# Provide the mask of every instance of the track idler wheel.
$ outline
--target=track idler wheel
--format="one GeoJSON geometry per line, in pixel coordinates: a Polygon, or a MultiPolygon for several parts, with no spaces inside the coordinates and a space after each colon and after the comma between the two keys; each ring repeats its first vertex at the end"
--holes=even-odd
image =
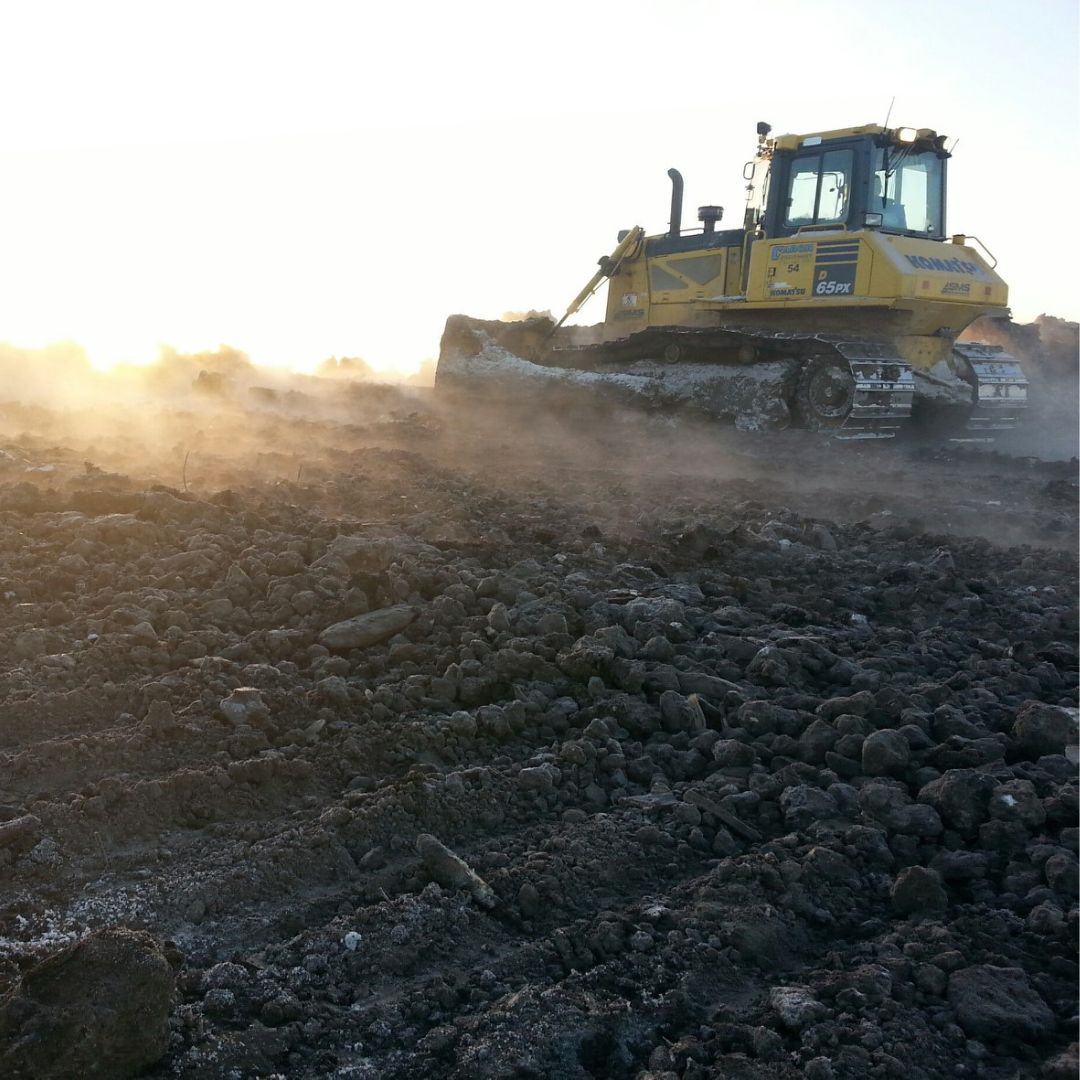
{"type": "Polygon", "coordinates": [[[803,426],[814,431],[829,430],[841,427],[852,411],[855,398],[855,381],[848,363],[840,358],[828,356],[817,356],[808,360],[799,374],[795,394],[795,407],[803,426]]]}

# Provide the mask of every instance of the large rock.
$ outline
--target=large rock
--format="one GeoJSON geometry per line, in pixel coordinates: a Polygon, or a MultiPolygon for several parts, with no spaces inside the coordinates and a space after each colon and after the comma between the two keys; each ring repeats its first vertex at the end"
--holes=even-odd
{"type": "Polygon", "coordinates": [[[933,806],[913,803],[902,785],[895,781],[885,780],[872,780],[859,789],[858,802],[862,811],[894,833],[922,836],[938,836],[943,830],[941,818],[933,806]]]}
{"type": "Polygon", "coordinates": [[[1029,983],[1023,969],[998,967],[990,965],[977,965],[953,972],[949,979],[947,997],[956,1011],[960,1025],[972,1037],[990,1040],[1014,1039],[1030,1042],[1052,1035],[1055,1028],[1055,1015],[1029,983]]]}
{"type": "Polygon", "coordinates": [[[801,759],[807,762],[820,764],[825,760],[825,756],[838,742],[840,735],[832,725],[820,719],[815,719],[799,736],[799,750],[801,759]]]}
{"type": "Polygon", "coordinates": [[[936,870],[919,866],[912,866],[901,871],[891,889],[891,900],[894,908],[898,913],[906,915],[928,915],[942,912],[947,908],[948,898],[941,882],[941,877],[936,870]]]}
{"type": "Polygon", "coordinates": [[[1044,1062],[1041,1072],[1043,1080],[1074,1080],[1080,1072],[1080,1046],[1074,1041],[1066,1050],[1044,1062]]]}
{"type": "Polygon", "coordinates": [[[437,553],[437,549],[408,537],[367,537],[342,535],[335,538],[328,547],[327,555],[340,559],[353,571],[375,574],[386,570],[391,564],[404,556],[437,553]]]}
{"type": "Polygon", "coordinates": [[[866,716],[875,704],[873,695],[868,691],[861,691],[853,695],[846,697],[837,697],[826,700],[816,710],[818,716],[825,720],[830,721],[843,714],[851,714],[859,716],[866,716]]]}
{"type": "Polygon", "coordinates": [[[736,723],[747,730],[755,738],[759,736],[794,727],[798,724],[798,715],[795,711],[784,708],[764,699],[747,701],[739,707],[736,714],[736,723]]]}
{"type": "Polygon", "coordinates": [[[25,815],[0,823],[0,849],[9,847],[18,850],[22,850],[32,847],[41,837],[42,821],[36,815],[25,815]]]}
{"type": "Polygon", "coordinates": [[[1057,892],[1075,902],[1077,891],[1080,886],[1080,870],[1078,866],[1076,857],[1072,852],[1064,851],[1059,851],[1046,860],[1043,867],[1043,872],[1048,885],[1057,892]]]}
{"type": "Polygon", "coordinates": [[[705,729],[706,725],[702,710],[695,696],[685,697],[677,692],[668,690],[661,693],[660,702],[661,723],[666,732],[699,732],[705,729]]]}
{"type": "Polygon", "coordinates": [[[1018,711],[1013,728],[1013,734],[1019,745],[1020,752],[1034,760],[1043,755],[1064,753],[1066,745],[1078,743],[1078,723],[1075,710],[1036,702],[1029,702],[1018,711]]]}
{"type": "Polygon", "coordinates": [[[786,823],[790,828],[804,829],[816,821],[830,819],[839,815],[839,806],[833,797],[823,790],[807,784],[789,786],[781,794],[779,802],[786,823]]]}
{"type": "Polygon", "coordinates": [[[729,680],[695,671],[690,672],[678,671],[679,689],[685,694],[697,694],[711,701],[722,701],[725,695],[730,692],[742,693],[742,688],[729,680]]]}
{"type": "Polygon", "coordinates": [[[480,906],[489,910],[495,907],[497,900],[496,893],[462,859],[431,834],[421,834],[417,837],[416,849],[426,869],[434,881],[449,889],[466,889],[480,906]]]}
{"type": "Polygon", "coordinates": [[[872,733],[864,740],[861,751],[863,771],[867,774],[873,776],[901,774],[907,766],[909,758],[909,744],[903,735],[893,729],[883,729],[872,733]]]}
{"type": "Polygon", "coordinates": [[[946,825],[965,835],[972,835],[988,817],[988,802],[996,781],[988,774],[969,769],[950,769],[941,776],[922,787],[918,793],[918,802],[933,807],[946,825]]]}
{"type": "Polygon", "coordinates": [[[416,616],[416,610],[408,605],[397,605],[349,618],[328,627],[319,635],[319,642],[327,648],[340,651],[371,646],[387,639],[398,633],[410,624],[416,616]]]}
{"type": "Polygon", "coordinates": [[[27,972],[0,1002],[0,1074],[13,1080],[96,1080],[119,1080],[133,1076],[161,1058],[169,1046],[168,1018],[174,987],[174,971],[155,941],[148,934],[122,929],[101,930],[51,956],[27,972]]]}
{"type": "Polygon", "coordinates": [[[769,1005],[784,1026],[793,1030],[799,1030],[809,1025],[820,1021],[828,1015],[829,1009],[813,995],[812,991],[805,987],[797,986],[778,986],[771,989],[769,995],[769,1005]]]}
{"type": "Polygon", "coordinates": [[[222,714],[233,724],[253,724],[268,717],[268,710],[259,689],[251,687],[239,687],[221,701],[219,707],[222,714]]]}
{"type": "Polygon", "coordinates": [[[1018,821],[1031,831],[1040,827],[1046,821],[1046,812],[1034,786],[1030,780],[1014,779],[996,787],[987,806],[991,818],[1007,821],[1018,821]]]}

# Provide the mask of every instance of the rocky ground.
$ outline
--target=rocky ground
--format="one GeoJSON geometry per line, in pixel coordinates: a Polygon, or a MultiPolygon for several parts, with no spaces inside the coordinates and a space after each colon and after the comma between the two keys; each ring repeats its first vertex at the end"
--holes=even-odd
{"type": "Polygon", "coordinates": [[[1077,1066],[1077,464],[973,447],[830,443],[791,431],[767,438],[631,418],[447,415],[423,398],[384,393],[341,402],[332,409],[255,393],[242,408],[210,397],[169,411],[3,407],[0,470],[0,1072],[11,1077],[585,1078],[1072,1078],[1077,1066]]]}

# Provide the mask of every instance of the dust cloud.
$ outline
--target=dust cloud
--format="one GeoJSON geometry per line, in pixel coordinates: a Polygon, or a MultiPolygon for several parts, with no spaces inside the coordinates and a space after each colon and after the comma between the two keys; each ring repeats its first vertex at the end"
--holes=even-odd
{"type": "MultiPolygon", "coordinates": [[[[35,350],[2,345],[0,353],[0,483],[127,487],[148,483],[187,487],[199,468],[205,482],[224,476],[222,464],[247,469],[251,479],[276,480],[288,472],[294,475],[320,444],[311,432],[349,432],[353,438],[376,438],[400,428],[415,435],[419,425],[416,413],[424,382],[433,382],[433,361],[407,383],[382,382],[363,360],[327,360],[319,374],[307,375],[257,366],[242,351],[226,345],[209,352],[183,353],[164,348],[157,362],[143,366],[120,366],[104,372],[94,369],[77,345],[61,345],[35,350]]],[[[337,442],[337,434],[325,438],[328,446],[337,442]]]]}
{"type": "Polygon", "coordinates": [[[548,309],[542,310],[530,309],[526,311],[508,311],[503,313],[500,317],[501,321],[506,322],[522,322],[542,318],[555,322],[555,318],[552,312],[548,309]]]}
{"type": "Polygon", "coordinates": [[[164,349],[154,365],[96,371],[76,345],[28,351],[0,345],[0,503],[46,491],[52,508],[63,509],[74,494],[90,491],[133,492],[152,486],[206,495],[229,488],[290,483],[305,500],[332,498],[336,477],[371,446],[414,454],[487,487],[525,495],[547,491],[565,502],[592,506],[600,528],[625,527],[626,511],[676,513],[679,494],[737,501],[768,496],[803,514],[821,513],[848,522],[903,519],[920,528],[992,538],[995,542],[1068,545],[1074,536],[1076,424],[1076,324],[1043,316],[1029,327],[1000,322],[975,328],[982,339],[1002,344],[1024,361],[1032,384],[1029,423],[988,449],[895,442],[843,445],[799,430],[751,435],[702,417],[660,410],[648,413],[611,403],[526,400],[496,403],[432,389],[434,362],[403,382],[385,382],[362,358],[330,358],[310,375],[260,367],[234,346],[195,354],[164,349]]]}
{"type": "Polygon", "coordinates": [[[1029,381],[1029,400],[1027,421],[1022,428],[1000,439],[1001,449],[1013,454],[1025,454],[1049,460],[1066,460],[1080,455],[1080,420],[1077,415],[1080,398],[1080,337],[1077,323],[1044,314],[1027,324],[987,317],[980,318],[961,335],[961,340],[979,341],[1001,347],[1021,361],[1029,381]]]}

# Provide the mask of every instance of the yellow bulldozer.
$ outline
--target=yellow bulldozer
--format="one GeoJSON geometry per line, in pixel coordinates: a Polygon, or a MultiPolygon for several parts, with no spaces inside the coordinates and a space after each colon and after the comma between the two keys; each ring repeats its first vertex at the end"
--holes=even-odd
{"type": "Polygon", "coordinates": [[[996,261],[977,237],[946,234],[946,138],[929,129],[869,125],[802,135],[772,136],[769,124],[759,123],[756,155],[744,169],[748,198],[741,228],[721,229],[722,206],[700,206],[697,230],[682,228],[683,179],[673,168],[669,230],[648,237],[640,226],[627,230],[561,319],[503,323],[451,316],[442,339],[436,389],[503,389],[513,394],[575,387],[662,406],[688,405],[750,428],[777,428],[795,424],[847,438],[891,438],[914,416],[944,424],[964,438],[985,438],[1016,425],[1026,403],[1027,382],[1017,360],[999,348],[956,339],[979,315],[1007,315],[1007,287],[995,269],[996,261]],[[608,284],[606,320],[592,327],[563,325],[606,280],[608,284]]]}

